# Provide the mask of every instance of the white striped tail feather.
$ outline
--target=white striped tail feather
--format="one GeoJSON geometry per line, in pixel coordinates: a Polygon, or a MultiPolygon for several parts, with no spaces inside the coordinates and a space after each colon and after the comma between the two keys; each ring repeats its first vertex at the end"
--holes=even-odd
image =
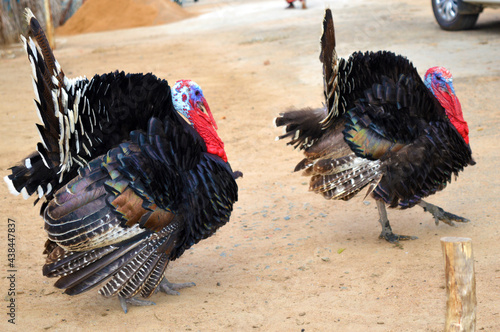
{"type": "Polygon", "coordinates": [[[348,79],[350,73],[352,69],[352,63],[345,61],[345,59],[341,59],[337,62],[338,66],[334,70],[335,79],[331,82],[332,84],[325,85],[325,97],[328,102],[329,100],[327,116],[323,118],[320,122],[323,130],[330,128],[333,124],[345,111],[346,101],[343,95],[348,92],[343,90],[347,89],[349,92],[355,88],[354,79],[348,79]],[[327,95],[327,91],[329,91],[327,95]]]}

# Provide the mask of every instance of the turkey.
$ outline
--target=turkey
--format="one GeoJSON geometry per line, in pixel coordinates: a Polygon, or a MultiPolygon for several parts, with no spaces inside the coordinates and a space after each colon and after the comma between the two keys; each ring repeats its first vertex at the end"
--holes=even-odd
{"type": "Polygon", "coordinates": [[[214,234],[217,229],[229,221],[233,205],[237,200],[238,188],[235,179],[243,173],[233,172],[228,162],[223,143],[216,132],[217,126],[200,86],[189,80],[179,80],[171,89],[167,82],[149,74],[128,74],[117,72],[95,76],[89,80],[85,78],[68,79],[55,59],[39,23],[28,8],[26,14],[31,38],[21,37],[31,64],[36,106],[41,123],[37,125],[41,139],[36,151],[12,169],[5,179],[12,193],[27,197],[37,194],[35,204],[42,199],[41,210],[48,238],[45,247],[46,261],[42,271],[45,276],[58,279],[54,285],[72,296],[100,286],[99,293],[106,297],[117,296],[125,313],[128,304],[149,305],[154,303],[145,299],[159,290],[172,294],[178,294],[177,290],[195,283],[171,284],[163,277],[169,261],[179,258],[186,249],[214,234]]]}
{"type": "Polygon", "coordinates": [[[454,225],[453,221],[468,222],[465,218],[457,216],[421,199],[445,188],[450,179],[468,165],[474,165],[469,144],[468,127],[463,117],[460,103],[456,96],[449,71],[441,67],[430,68],[426,73],[423,82],[412,64],[404,57],[387,51],[371,52],[355,52],[347,59],[338,58],[335,48],[335,35],[332,14],[328,8],[324,16],[320,60],[323,64],[323,76],[325,103],[324,108],[292,110],[282,113],[275,119],[276,126],[284,126],[284,134],[276,139],[289,139],[288,144],[304,151],[305,158],[295,166],[295,171],[303,171],[303,175],[310,176],[310,191],[322,194],[327,199],[349,200],[364,188],[377,202],[382,230],[380,237],[392,243],[417,237],[393,234],[387,215],[385,206],[407,208],[419,205],[434,216],[437,225],[440,220],[450,225],[454,225]]]}

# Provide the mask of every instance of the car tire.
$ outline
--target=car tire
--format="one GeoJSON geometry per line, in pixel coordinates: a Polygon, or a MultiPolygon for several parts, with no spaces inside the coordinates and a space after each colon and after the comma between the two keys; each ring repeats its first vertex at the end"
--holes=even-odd
{"type": "Polygon", "coordinates": [[[441,28],[445,30],[455,31],[458,30],[465,30],[473,28],[478,18],[479,13],[467,14],[460,14],[458,10],[459,6],[460,0],[431,0],[434,14],[436,20],[441,28]]]}

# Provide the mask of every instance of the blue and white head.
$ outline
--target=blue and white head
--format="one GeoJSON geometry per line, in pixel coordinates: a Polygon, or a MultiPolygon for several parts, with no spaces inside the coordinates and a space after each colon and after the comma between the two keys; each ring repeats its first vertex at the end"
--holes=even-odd
{"type": "Polygon", "coordinates": [[[437,97],[440,91],[445,91],[451,94],[456,94],[453,85],[453,81],[451,73],[445,68],[441,67],[431,67],[426,73],[424,78],[424,82],[427,88],[437,97]]]}
{"type": "Polygon", "coordinates": [[[202,138],[206,144],[207,152],[219,156],[227,163],[227,157],[224,148],[224,144],[216,132],[217,126],[207,102],[199,85],[190,80],[179,80],[174,85],[172,91],[173,106],[179,114],[184,117],[189,124],[195,129],[202,138]]]}
{"type": "Polygon", "coordinates": [[[179,80],[174,85],[172,91],[172,98],[174,107],[176,111],[185,117],[193,127],[200,117],[204,118],[210,122],[216,130],[217,126],[201,88],[198,84],[190,80],[179,80]]]}

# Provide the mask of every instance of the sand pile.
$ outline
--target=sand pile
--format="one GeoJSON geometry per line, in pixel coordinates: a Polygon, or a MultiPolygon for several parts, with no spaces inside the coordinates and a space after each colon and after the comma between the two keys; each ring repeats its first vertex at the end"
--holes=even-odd
{"type": "Polygon", "coordinates": [[[177,4],[169,0],[87,0],[73,16],[62,26],[56,29],[56,35],[66,35],[113,30],[164,24],[181,20],[192,16],[177,4]]]}

